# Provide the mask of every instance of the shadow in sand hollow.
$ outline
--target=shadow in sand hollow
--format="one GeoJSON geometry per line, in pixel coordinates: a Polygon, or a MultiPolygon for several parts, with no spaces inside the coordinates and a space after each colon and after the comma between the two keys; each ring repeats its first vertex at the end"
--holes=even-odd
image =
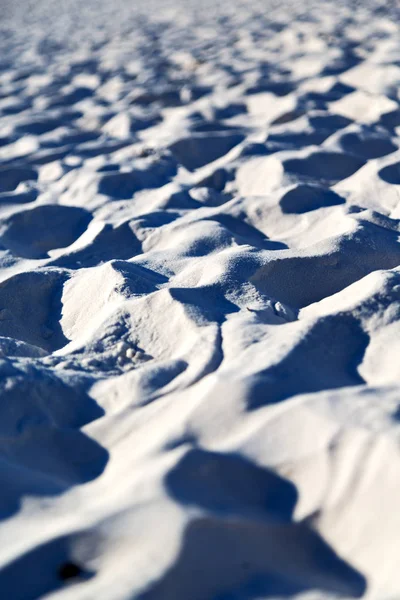
{"type": "Polygon", "coordinates": [[[230,232],[238,244],[245,244],[260,248],[271,250],[279,250],[288,248],[285,243],[271,240],[262,232],[246,222],[243,218],[238,218],[228,214],[221,213],[210,217],[209,220],[218,222],[230,232]]]}
{"type": "Polygon", "coordinates": [[[3,491],[0,498],[0,519],[8,518],[19,509],[22,499],[27,496],[51,496],[64,493],[68,488],[93,480],[102,473],[108,461],[108,452],[94,440],[81,431],[82,427],[102,416],[104,412],[87,393],[87,381],[76,382],[72,385],[51,371],[27,362],[14,364],[9,360],[0,363],[0,484],[3,491]]]}
{"type": "Polygon", "coordinates": [[[17,339],[51,352],[63,347],[69,341],[64,335],[59,322],[62,307],[61,300],[63,285],[68,276],[65,272],[46,268],[47,269],[19,273],[0,283],[0,335],[17,339]]]}
{"type": "Polygon", "coordinates": [[[384,181],[390,184],[395,185],[400,185],[400,162],[396,162],[398,163],[391,164],[381,169],[378,173],[379,177],[384,181]]]}
{"type": "Polygon", "coordinates": [[[223,132],[218,134],[216,132],[212,134],[193,134],[189,137],[180,139],[173,143],[170,147],[171,152],[179,162],[189,171],[193,171],[206,165],[220,158],[226,154],[233,148],[242,142],[246,137],[241,133],[231,133],[223,132]]]}
{"type": "Polygon", "coordinates": [[[86,268],[98,265],[113,259],[124,260],[134,257],[142,252],[142,246],[132,229],[128,221],[114,227],[112,224],[107,223],[102,226],[100,230],[94,237],[90,243],[80,249],[71,251],[59,257],[52,262],[52,265],[71,269],[86,268]]]}
{"type": "Polygon", "coordinates": [[[382,157],[394,152],[399,148],[389,139],[373,133],[367,130],[360,133],[353,132],[345,134],[341,136],[339,142],[344,151],[357,155],[366,160],[374,159],[382,157]]]}
{"type": "Polygon", "coordinates": [[[329,207],[345,203],[345,199],[330,189],[315,185],[300,184],[286,193],[279,202],[282,212],[288,214],[301,214],[321,208],[329,207]]]}
{"type": "Polygon", "coordinates": [[[43,597],[62,588],[67,584],[69,586],[74,583],[81,583],[90,579],[94,576],[94,572],[81,566],[78,562],[71,558],[74,540],[78,535],[64,536],[53,539],[33,548],[3,568],[0,572],[0,588],[7,598],[14,600],[35,600],[43,597]]]}
{"type": "Polygon", "coordinates": [[[9,166],[0,168],[0,192],[11,192],[15,190],[18,186],[21,183],[29,181],[36,181],[38,177],[37,171],[28,167],[11,165],[9,166]]]}
{"type": "MultiPolygon", "coordinates": [[[[81,431],[81,427],[102,416],[104,412],[87,393],[85,383],[69,385],[50,371],[27,363],[15,366],[9,361],[1,361],[0,366],[0,484],[2,491],[0,498],[0,519],[7,519],[19,510],[24,499],[36,497],[41,499],[62,494],[72,487],[91,481],[102,474],[109,458],[108,451],[81,431]]],[[[60,588],[64,585],[89,579],[95,574],[76,563],[71,555],[71,541],[75,535],[54,539],[27,551],[0,570],[0,588],[4,597],[16,600],[36,599],[60,588]]]]}
{"type": "Polygon", "coordinates": [[[89,212],[79,207],[66,206],[49,204],[18,212],[3,220],[0,241],[16,256],[34,259],[46,258],[50,250],[66,247],[73,243],[86,229],[92,217],[89,212]]]}
{"type": "Polygon", "coordinates": [[[247,382],[246,402],[248,409],[256,409],[269,404],[280,402],[294,395],[363,384],[364,380],[358,372],[358,367],[361,363],[369,342],[369,337],[355,317],[343,314],[344,315],[331,315],[320,319],[311,329],[308,333],[287,355],[280,363],[256,374],[247,382]]]}
{"type": "Polygon", "coordinates": [[[271,471],[257,466],[239,455],[214,453],[199,449],[188,452],[166,476],[165,485],[170,495],[182,505],[197,507],[183,535],[181,550],[172,567],[140,596],[140,600],[230,600],[277,596],[284,597],[311,589],[318,589],[344,594],[351,597],[360,597],[367,587],[364,577],[339,557],[318,534],[303,524],[293,522],[293,511],[298,497],[295,486],[271,471]]]}
{"type": "Polygon", "coordinates": [[[181,303],[192,318],[204,323],[212,322],[221,323],[225,321],[227,315],[239,311],[239,307],[226,298],[219,286],[213,285],[206,285],[193,288],[168,288],[172,298],[181,303]]]}
{"type": "Polygon", "coordinates": [[[269,261],[255,271],[250,280],[260,291],[294,308],[301,308],[338,292],[373,271],[397,267],[400,263],[400,249],[397,239],[398,233],[363,220],[359,218],[356,232],[344,235],[326,255],[322,254],[317,250],[314,254],[312,249],[308,256],[295,256],[288,251],[275,253],[269,261]],[[370,239],[374,239],[374,246],[371,245],[370,239]],[[303,285],[306,280],[308,285],[303,285]]]}
{"type": "Polygon", "coordinates": [[[351,176],[365,164],[365,160],[350,154],[323,151],[325,152],[314,152],[304,158],[296,158],[285,160],[283,164],[285,171],[289,174],[312,179],[325,181],[333,184],[338,182],[351,176]]]}

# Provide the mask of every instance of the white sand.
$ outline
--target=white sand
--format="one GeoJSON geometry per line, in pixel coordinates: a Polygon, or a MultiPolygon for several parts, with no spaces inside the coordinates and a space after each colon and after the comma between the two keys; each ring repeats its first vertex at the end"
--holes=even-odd
{"type": "Polygon", "coordinates": [[[398,600],[400,591],[400,9],[396,2],[231,0],[152,1],[4,0],[0,12],[0,158],[0,600],[240,600],[364,598],[398,600]]]}

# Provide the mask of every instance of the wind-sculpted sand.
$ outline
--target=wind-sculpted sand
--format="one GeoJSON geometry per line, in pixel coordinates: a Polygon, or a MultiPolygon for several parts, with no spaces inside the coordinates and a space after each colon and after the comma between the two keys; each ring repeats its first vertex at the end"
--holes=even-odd
{"type": "Polygon", "coordinates": [[[400,597],[400,242],[400,11],[395,2],[247,2],[117,1],[62,2],[3,2],[0,41],[0,597],[5,600],[319,600],[360,597],[393,600],[400,597]]]}

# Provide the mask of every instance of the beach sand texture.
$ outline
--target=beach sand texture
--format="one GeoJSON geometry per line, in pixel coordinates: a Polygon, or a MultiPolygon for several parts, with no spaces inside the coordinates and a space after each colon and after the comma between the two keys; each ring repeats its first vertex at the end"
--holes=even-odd
{"type": "Polygon", "coordinates": [[[400,120],[400,8],[397,2],[230,0],[128,2],[120,0],[2,1],[0,29],[0,594],[2,600],[320,600],[359,598],[394,600],[400,597],[400,120]]]}

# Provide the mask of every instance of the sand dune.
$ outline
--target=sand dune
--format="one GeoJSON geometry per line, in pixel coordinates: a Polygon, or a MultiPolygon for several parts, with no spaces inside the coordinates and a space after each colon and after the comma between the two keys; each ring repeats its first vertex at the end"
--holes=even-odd
{"type": "Polygon", "coordinates": [[[0,597],[9,600],[250,600],[362,598],[393,600],[400,595],[397,559],[400,549],[400,419],[400,11],[395,2],[235,0],[230,3],[180,0],[137,2],[28,0],[16,3],[6,0],[1,6],[0,47],[0,597]]]}

